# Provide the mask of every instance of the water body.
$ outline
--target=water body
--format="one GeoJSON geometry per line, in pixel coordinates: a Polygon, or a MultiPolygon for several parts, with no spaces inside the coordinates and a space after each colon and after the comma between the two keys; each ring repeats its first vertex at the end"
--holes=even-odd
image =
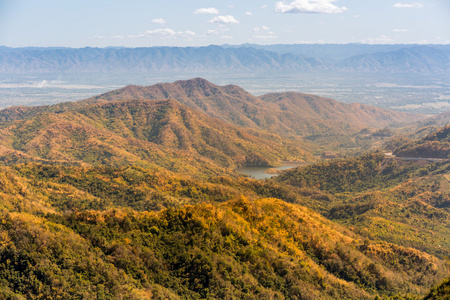
{"type": "Polygon", "coordinates": [[[285,170],[297,167],[302,165],[306,165],[310,163],[306,162],[291,162],[293,163],[288,163],[281,165],[283,166],[275,167],[242,167],[237,169],[237,172],[247,175],[248,175],[252,178],[259,180],[272,178],[273,177],[278,175],[276,174],[272,174],[266,173],[267,170],[272,169],[281,170],[285,170]]]}

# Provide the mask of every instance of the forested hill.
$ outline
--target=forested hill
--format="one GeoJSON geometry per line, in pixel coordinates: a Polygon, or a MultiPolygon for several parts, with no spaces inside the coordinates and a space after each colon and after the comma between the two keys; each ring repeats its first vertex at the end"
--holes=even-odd
{"type": "Polygon", "coordinates": [[[3,123],[0,129],[1,160],[7,163],[26,161],[34,161],[84,164],[95,165],[101,164],[122,165],[160,166],[174,171],[178,170],[186,172],[190,169],[192,175],[206,172],[222,172],[227,168],[233,169],[239,166],[269,166],[283,160],[296,160],[309,157],[307,152],[302,149],[301,145],[272,134],[241,129],[216,119],[212,118],[172,100],[152,101],[135,100],[131,101],[113,102],[83,106],[73,110],[45,111],[25,119],[3,123]]]}
{"type": "Polygon", "coordinates": [[[449,158],[450,154],[450,125],[447,125],[435,131],[423,138],[417,141],[412,141],[395,150],[394,154],[400,157],[411,157],[434,158],[438,158],[445,159],[449,158]]]}
{"type": "Polygon", "coordinates": [[[266,130],[277,134],[302,136],[314,134],[335,134],[344,132],[348,133],[355,132],[367,127],[383,127],[393,123],[409,122],[422,119],[424,116],[377,108],[369,105],[340,103],[332,99],[312,95],[297,93],[274,93],[255,97],[236,85],[218,86],[201,78],[190,79],[186,80],[143,87],[139,86],[129,86],[85,100],[85,102],[90,103],[128,99],[174,99],[189,106],[200,110],[213,117],[219,118],[235,125],[266,130]]]}
{"type": "MultiPolygon", "coordinates": [[[[378,152],[332,161],[326,161],[287,171],[274,179],[255,180],[234,172],[237,166],[268,166],[287,160],[314,160],[311,143],[306,144],[299,136],[316,133],[326,138],[354,132],[366,142],[376,133],[391,130],[364,127],[407,121],[411,115],[357,105],[344,105],[330,99],[295,93],[271,94],[256,98],[235,86],[217,86],[205,80],[196,79],[146,87],[131,86],[82,101],[42,107],[11,107],[0,112],[0,299],[365,299],[386,298],[409,299],[425,295],[448,275],[446,258],[450,248],[450,198],[449,161],[419,163],[397,160],[378,152]],[[222,119],[212,117],[223,114],[222,119]]],[[[447,140],[445,128],[428,137],[432,141],[447,140]]]]}
{"type": "Polygon", "coordinates": [[[276,298],[337,299],[371,299],[377,296],[424,292],[444,275],[444,262],[430,255],[417,250],[365,238],[301,206],[272,198],[264,198],[253,193],[250,198],[235,196],[233,200],[222,203],[188,205],[180,207],[180,199],[202,201],[206,196],[211,199],[243,192],[259,185],[261,191],[277,191],[267,183],[250,181],[234,181],[224,178],[213,183],[198,182],[138,168],[84,168],[24,164],[0,169],[0,194],[3,200],[1,204],[0,291],[1,297],[25,297],[29,299],[61,298],[66,299],[92,299],[104,297],[138,299],[159,298],[182,299],[222,299],[227,298],[266,299],[276,298]],[[159,201],[175,207],[157,212],[149,212],[146,203],[159,201]]]}

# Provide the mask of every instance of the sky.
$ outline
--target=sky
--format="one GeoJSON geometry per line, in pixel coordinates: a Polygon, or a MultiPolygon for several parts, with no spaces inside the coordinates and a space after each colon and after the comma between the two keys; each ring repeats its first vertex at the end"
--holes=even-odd
{"type": "Polygon", "coordinates": [[[351,43],[386,44],[450,44],[450,0],[289,0],[285,1],[269,0],[123,0],[0,0],[0,45],[11,47],[104,47],[113,46],[136,47],[169,46],[199,46],[231,44],[238,45],[247,43],[260,44],[351,43]]]}

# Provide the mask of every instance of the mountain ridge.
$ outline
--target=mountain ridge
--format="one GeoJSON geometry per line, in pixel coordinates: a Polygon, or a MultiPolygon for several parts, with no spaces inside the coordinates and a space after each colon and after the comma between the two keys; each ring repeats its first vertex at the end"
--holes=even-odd
{"type": "Polygon", "coordinates": [[[397,73],[412,72],[425,74],[438,73],[447,75],[450,69],[449,58],[450,48],[446,45],[322,45],[309,45],[314,48],[310,49],[305,45],[271,45],[265,46],[257,45],[221,46],[213,45],[202,47],[167,47],[133,48],[114,47],[102,48],[14,48],[2,47],[0,59],[0,73],[7,74],[53,73],[116,72],[122,73],[127,72],[197,72],[228,73],[253,71],[258,72],[276,71],[287,72],[355,72],[378,73],[397,73]],[[333,55],[337,51],[339,59],[333,55]],[[317,51],[319,58],[313,57],[317,51]]]}
{"type": "Polygon", "coordinates": [[[87,99],[82,102],[93,103],[100,101],[111,101],[123,99],[174,99],[186,105],[200,110],[209,115],[239,126],[262,129],[286,136],[305,136],[313,134],[348,131],[353,132],[372,126],[386,126],[393,122],[408,122],[412,118],[417,119],[424,118],[424,116],[392,111],[362,104],[349,104],[341,103],[329,98],[293,92],[268,94],[257,97],[250,94],[236,85],[217,86],[202,78],[197,78],[188,80],[182,80],[171,83],[158,84],[144,87],[140,86],[130,86],[87,99]]]}

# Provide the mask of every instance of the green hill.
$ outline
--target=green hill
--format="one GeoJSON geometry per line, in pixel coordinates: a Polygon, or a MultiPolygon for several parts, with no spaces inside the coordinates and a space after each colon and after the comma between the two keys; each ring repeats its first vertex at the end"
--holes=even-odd
{"type": "Polygon", "coordinates": [[[450,125],[446,125],[433,132],[421,139],[417,141],[412,141],[396,149],[393,153],[400,157],[412,157],[435,158],[448,158],[450,154],[450,125]]]}
{"type": "Polygon", "coordinates": [[[136,168],[94,168],[49,166],[26,164],[12,168],[4,167],[0,173],[1,214],[0,235],[1,294],[3,298],[23,296],[28,299],[62,298],[66,299],[115,298],[120,296],[132,299],[158,298],[183,299],[207,298],[211,299],[236,298],[260,299],[279,298],[370,299],[377,295],[394,295],[400,293],[422,293],[443,276],[443,261],[419,251],[387,243],[368,240],[304,207],[272,198],[251,200],[241,195],[221,204],[214,203],[226,189],[233,190],[230,186],[189,181],[173,175],[136,168]],[[177,207],[155,212],[146,211],[145,197],[177,207]],[[198,204],[179,207],[183,198],[195,200],[201,194],[210,196],[211,204],[198,204]]]}
{"type": "Polygon", "coordinates": [[[309,193],[314,195],[314,191],[319,190],[326,195],[319,196],[316,201],[305,203],[310,207],[322,212],[324,216],[357,229],[359,233],[370,238],[380,239],[409,247],[413,247],[442,257],[448,256],[450,251],[450,242],[447,238],[450,234],[450,229],[447,225],[450,221],[450,187],[447,175],[450,169],[450,162],[441,162],[422,166],[412,162],[407,162],[384,157],[382,153],[374,153],[355,158],[327,162],[287,171],[276,178],[277,182],[291,185],[300,188],[305,194],[309,193]]]}

